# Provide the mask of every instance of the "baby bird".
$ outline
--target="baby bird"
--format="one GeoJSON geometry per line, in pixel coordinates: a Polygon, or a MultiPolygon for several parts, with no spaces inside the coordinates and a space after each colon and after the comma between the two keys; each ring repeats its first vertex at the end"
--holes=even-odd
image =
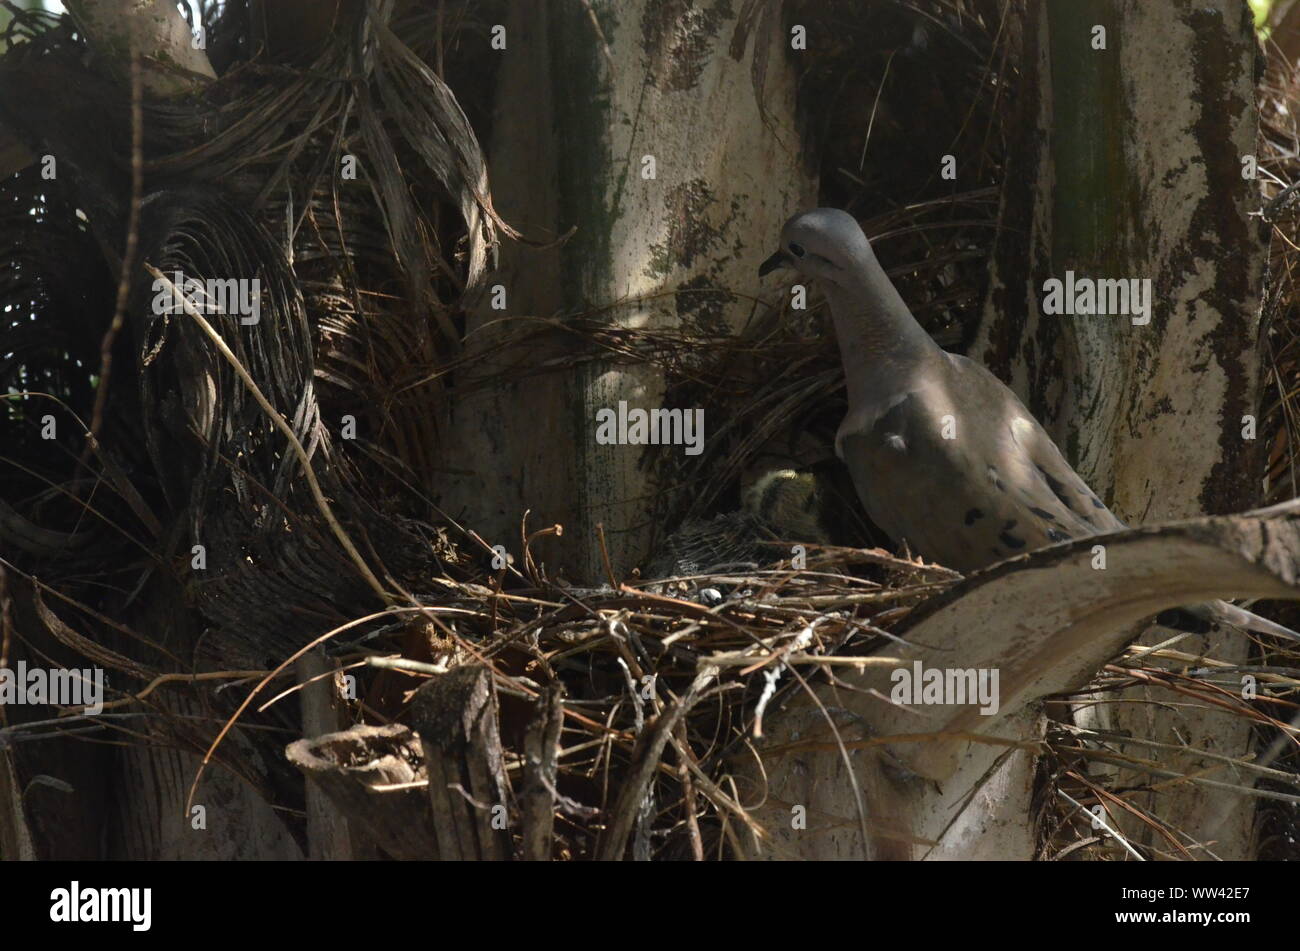
{"type": "MultiPolygon", "coordinates": [[[[792,543],[826,544],[828,539],[821,522],[821,493],[813,474],[783,469],[767,472],[745,493],[742,509],[706,520],[690,520],[667,538],[644,574],[653,579],[754,569],[790,556],[789,549],[764,542],[781,541],[792,543]]],[[[705,602],[715,599],[705,594],[705,602]]]]}

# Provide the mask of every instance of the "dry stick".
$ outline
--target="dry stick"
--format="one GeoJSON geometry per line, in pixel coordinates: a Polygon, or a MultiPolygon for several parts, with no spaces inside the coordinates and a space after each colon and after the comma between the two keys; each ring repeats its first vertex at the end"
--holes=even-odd
{"type": "Polygon", "coordinates": [[[581,0],[597,38],[600,43],[602,52],[612,77],[615,70],[614,62],[611,49],[595,12],[589,0],[581,0]]]}
{"type": "Polygon", "coordinates": [[[596,528],[603,563],[611,587],[615,590],[619,590],[620,586],[614,573],[608,551],[606,545],[603,523],[597,523],[596,528]]]}
{"type": "MultiPolygon", "coordinates": [[[[708,663],[722,668],[737,667],[747,667],[757,669],[778,660],[785,664],[809,664],[839,666],[848,666],[857,668],[874,667],[897,668],[905,662],[900,658],[877,656],[827,656],[802,653],[781,657],[779,653],[774,652],[766,656],[740,653],[710,654],[707,659],[708,663]]],[[[743,675],[749,671],[740,671],[743,675]]]]}
{"type": "Polygon", "coordinates": [[[1183,753],[1193,758],[1211,759],[1228,764],[1234,768],[1256,773],[1288,784],[1300,786],[1300,774],[1278,770],[1233,756],[1176,744],[1163,743],[1118,733],[1111,733],[1093,730],[1077,731],[1097,739],[1115,741],[1120,745],[1138,745],[1146,747],[1183,753]]]}
{"type": "Polygon", "coordinates": [[[543,580],[540,574],[536,563],[531,554],[530,545],[536,538],[554,535],[558,537],[563,535],[563,526],[558,523],[531,533],[527,533],[526,521],[531,509],[524,512],[521,522],[521,533],[522,555],[525,572],[529,577],[533,584],[539,587],[543,587],[543,580]]]}
{"type": "MultiPolygon", "coordinates": [[[[1266,683],[1300,688],[1300,680],[1276,671],[1293,669],[1258,665],[1239,665],[1204,656],[1175,650],[1162,649],[1150,655],[1153,659],[1178,661],[1191,665],[1200,665],[1201,670],[1193,670],[1199,680],[1203,670],[1208,675],[1212,673],[1249,673],[1256,674],[1260,680],[1266,683]]],[[[1141,653],[1146,657],[1149,653],[1144,649],[1141,653]]],[[[1136,647],[1130,647],[1129,651],[1135,651],[1136,647]]]]}
{"type": "MultiPolygon", "coordinates": [[[[1108,664],[1105,669],[1124,671],[1131,675],[1141,674],[1146,681],[1184,695],[1197,697],[1209,705],[1221,708],[1236,716],[1244,716],[1258,723],[1265,723],[1289,735],[1293,730],[1287,724],[1262,711],[1257,711],[1238,702],[1238,695],[1208,681],[1202,681],[1170,671],[1161,672],[1170,680],[1165,680],[1155,675],[1155,671],[1149,670],[1118,668],[1108,664]],[[1173,682],[1174,679],[1201,684],[1206,690],[1197,691],[1173,682]]],[[[1294,703],[1266,694],[1258,697],[1259,703],[1271,703],[1294,708],[1294,703]]],[[[1300,737],[1290,737],[1293,743],[1300,746],[1300,737]]]]}
{"type": "Polygon", "coordinates": [[[656,772],[661,766],[660,757],[677,723],[694,705],[703,689],[718,673],[716,668],[703,667],[696,676],[685,695],[660,715],[651,732],[640,737],[636,747],[643,753],[619,794],[609,824],[597,846],[595,858],[599,861],[613,861],[621,858],[632,829],[638,807],[649,791],[656,772]]]}
{"type": "MultiPolygon", "coordinates": [[[[1224,790],[1246,796],[1296,804],[1300,804],[1300,796],[1233,783],[1209,779],[1197,773],[1185,773],[1162,767],[1148,760],[1084,747],[1060,746],[1059,750],[1078,754],[1090,759],[1126,767],[1164,779],[1174,780],[1176,784],[1184,782],[1224,790]]],[[[1202,773],[1227,767],[1211,766],[1198,771],[1202,773]]]]}
{"type": "Polygon", "coordinates": [[[865,163],[865,158],[876,114],[883,89],[888,77],[893,58],[898,49],[891,52],[887,60],[880,84],[878,87],[864,138],[864,143],[860,159],[859,171],[861,171],[865,163]]]}
{"type": "Polygon", "coordinates": [[[1113,837],[1119,843],[1138,861],[1146,861],[1144,857],[1133,848],[1122,835],[1115,830],[1099,816],[1092,813],[1085,807],[1062,790],[1057,789],[1057,793],[1081,811],[1092,816],[1094,821],[1113,837]]]}
{"type": "Polygon", "coordinates": [[[258,708],[258,712],[263,713],[272,705],[291,694],[299,691],[312,684],[333,676],[346,670],[367,666],[366,660],[362,660],[338,667],[332,667],[303,681],[297,683],[278,694],[258,708]]]}
{"type": "Polygon", "coordinates": [[[903,743],[945,742],[956,740],[1017,749],[1032,753],[1041,753],[1044,747],[1044,741],[1008,738],[961,731],[939,731],[924,733],[893,734],[836,743],[822,741],[798,741],[765,748],[764,753],[770,755],[804,752],[833,752],[839,750],[862,750],[903,743]]]}
{"type": "Polygon", "coordinates": [[[333,514],[317,480],[309,457],[292,429],[270,403],[247,371],[222,338],[206,320],[189,299],[158,269],[145,261],[144,267],[152,275],[170,288],[188,315],[192,317],[232,367],[272,422],[285,436],[301,464],[314,499],[336,538],[359,570],[362,576],[386,605],[393,606],[396,602],[383,587],[371,571],[345,531],[333,514]]]}
{"type": "Polygon", "coordinates": [[[165,684],[176,682],[189,684],[213,680],[240,680],[263,676],[268,672],[264,670],[229,670],[211,671],[192,674],[180,673],[163,674],[156,677],[141,691],[126,696],[121,699],[103,703],[103,709],[109,709],[140,702],[157,688],[165,684]]]}
{"type": "Polygon", "coordinates": [[[391,657],[371,655],[365,658],[364,664],[374,668],[435,675],[440,675],[447,672],[447,668],[432,664],[411,660],[401,657],[391,657]]]}
{"type": "Polygon", "coordinates": [[[691,771],[689,742],[684,721],[679,719],[674,727],[672,741],[679,755],[679,777],[682,788],[682,808],[693,859],[698,862],[704,861],[703,843],[696,815],[696,794],[691,771]]]}
{"type": "Polygon", "coordinates": [[[143,147],[142,86],[139,55],[133,44],[130,57],[132,141],[131,170],[131,197],[129,209],[126,240],[117,287],[113,320],[101,341],[101,362],[99,378],[87,441],[78,463],[79,468],[88,466],[89,458],[103,424],[114,343],[124,324],[130,285],[130,277],[138,244],[138,232],[143,186],[143,147]]]}
{"type": "Polygon", "coordinates": [[[1089,846],[1104,842],[1104,837],[1100,836],[1093,836],[1087,838],[1081,839],[1067,846],[1059,851],[1054,855],[1045,857],[1047,861],[1060,861],[1072,853],[1089,846]]]}
{"type": "Polygon", "coordinates": [[[1064,775],[1082,785],[1095,795],[1099,804],[1103,806],[1108,815],[1113,815],[1105,802],[1112,802],[1119,808],[1132,815],[1158,833],[1187,858],[1191,858],[1190,852],[1178,840],[1172,827],[1154,815],[1138,808],[1121,795],[1093,783],[1075,770],[1066,770],[1064,775]]]}

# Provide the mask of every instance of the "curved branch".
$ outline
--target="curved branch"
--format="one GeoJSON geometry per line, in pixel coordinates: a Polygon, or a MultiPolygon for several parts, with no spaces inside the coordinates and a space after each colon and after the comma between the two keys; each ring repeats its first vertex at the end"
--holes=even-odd
{"type": "Polygon", "coordinates": [[[862,788],[868,792],[869,842],[846,830],[854,810],[849,778],[828,741],[829,727],[807,699],[795,699],[769,722],[761,749],[763,772],[738,761],[736,768],[766,793],[767,804],[754,815],[772,834],[768,842],[753,841],[754,854],[817,858],[897,855],[897,842],[934,847],[965,806],[964,796],[987,782],[1006,746],[1038,739],[1032,704],[1045,696],[1078,688],[1140,633],[1140,623],[1166,609],[1224,597],[1300,599],[1297,586],[1300,516],[1292,505],[1239,516],[1204,518],[1133,529],[1043,549],[982,571],[917,609],[898,632],[904,639],[881,649],[901,661],[893,668],[867,667],[844,678],[856,692],[823,685],[818,696],[835,714],[862,788]],[[892,693],[893,671],[918,662],[926,669],[989,669],[997,672],[997,711],[985,716],[977,704],[894,705],[881,699],[892,693]],[[805,807],[809,829],[792,829],[788,811],[792,803],[805,807]]]}

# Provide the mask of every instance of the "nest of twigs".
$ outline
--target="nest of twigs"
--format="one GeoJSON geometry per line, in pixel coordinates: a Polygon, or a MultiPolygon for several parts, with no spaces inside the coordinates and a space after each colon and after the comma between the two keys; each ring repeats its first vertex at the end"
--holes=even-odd
{"type": "Polygon", "coordinates": [[[735,832],[752,822],[747,812],[763,792],[734,779],[735,763],[762,733],[763,719],[779,709],[792,692],[808,690],[818,671],[832,678],[886,640],[886,631],[921,601],[950,585],[958,576],[940,567],[920,565],[879,552],[832,548],[812,552],[803,571],[786,567],[676,579],[682,587],[713,586],[728,594],[713,606],[646,590],[646,583],[584,591],[554,584],[489,593],[479,586],[451,586],[422,621],[409,626],[420,633],[401,658],[373,661],[411,691],[437,670],[482,664],[490,672],[500,705],[500,785],[514,801],[524,783],[526,735],[547,692],[558,689],[565,700],[555,765],[555,858],[620,857],[626,848],[637,858],[725,858],[737,855],[735,832]]]}

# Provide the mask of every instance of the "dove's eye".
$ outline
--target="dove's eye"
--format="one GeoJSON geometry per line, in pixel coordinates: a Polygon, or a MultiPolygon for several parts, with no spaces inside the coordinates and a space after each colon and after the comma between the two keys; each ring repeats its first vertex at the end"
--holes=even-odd
{"type": "Polygon", "coordinates": [[[788,247],[791,253],[798,257],[802,258],[804,256],[805,252],[804,248],[798,244],[791,242],[788,247]]]}

